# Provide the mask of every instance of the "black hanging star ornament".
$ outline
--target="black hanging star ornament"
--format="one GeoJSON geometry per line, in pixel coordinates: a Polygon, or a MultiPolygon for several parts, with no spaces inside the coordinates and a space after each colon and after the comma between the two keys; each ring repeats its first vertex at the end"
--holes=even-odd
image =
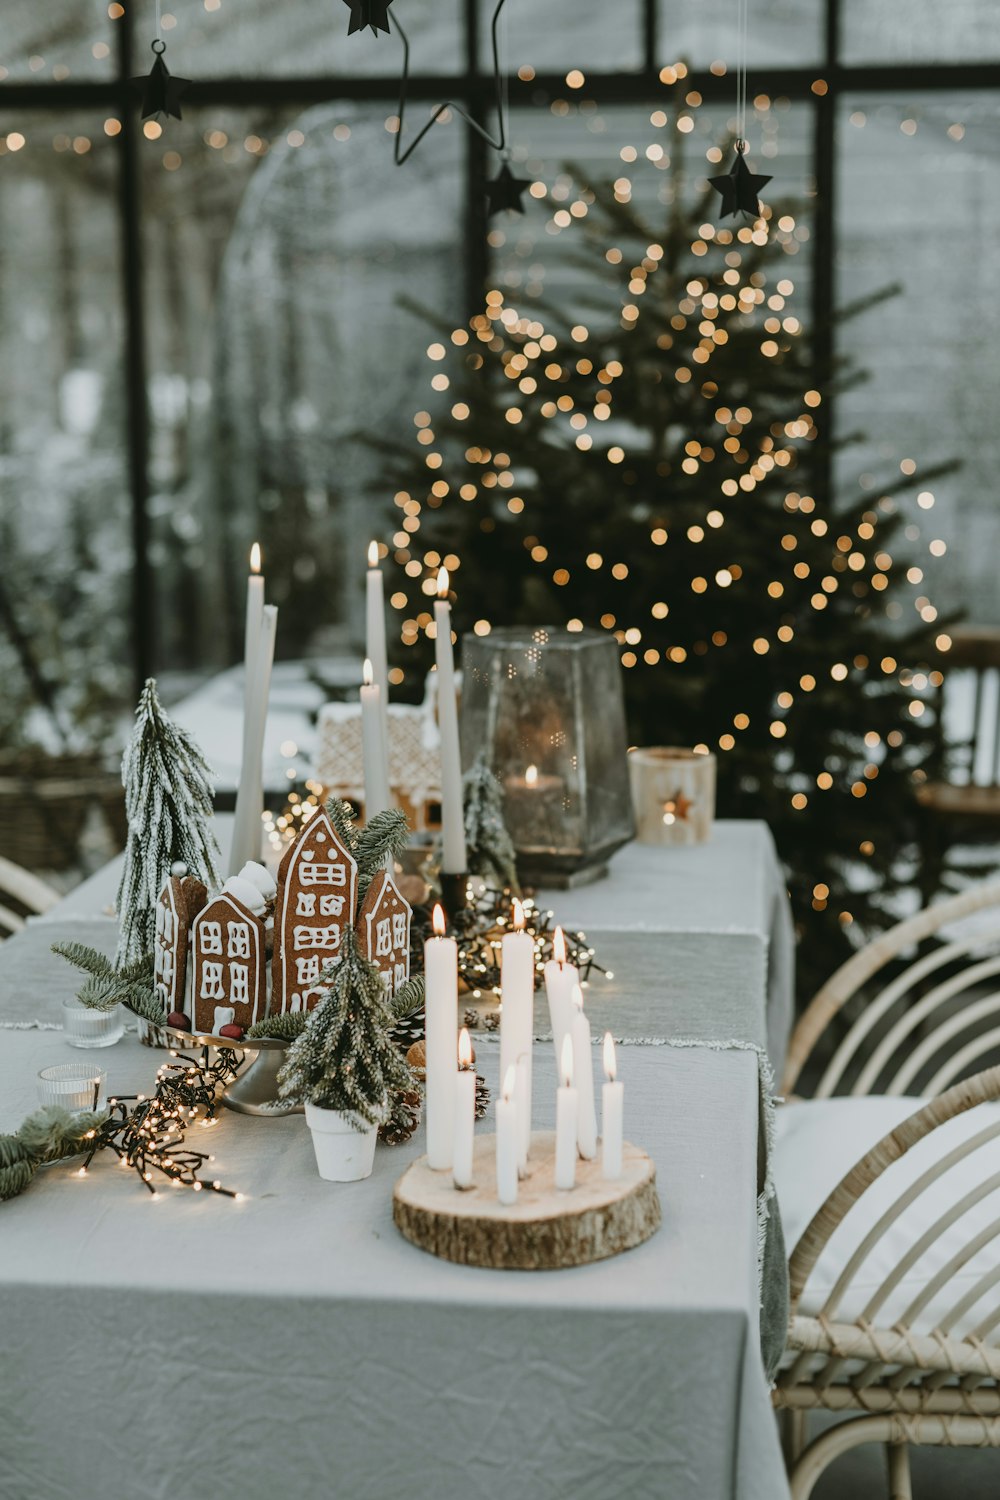
{"type": "Polygon", "coordinates": [[[531,183],[531,179],[520,179],[512,173],[508,162],[504,161],[496,177],[485,184],[488,201],[488,216],[492,216],[502,210],[510,210],[523,214],[524,210],[521,200],[522,195],[531,183]]]}
{"type": "Polygon", "coordinates": [[[709,179],[710,186],[721,195],[721,217],[734,216],[745,212],[755,218],[760,216],[759,191],[773,178],[752,173],[745,160],[746,143],[738,140],[734,162],[729,172],[709,179]]]}
{"type": "Polygon", "coordinates": [[[181,120],[180,98],[191,85],[191,80],[170,74],[163,58],[165,43],[157,38],[150,46],[156,57],[149,74],[135,81],[143,86],[142,119],[171,117],[181,120]]]}
{"type": "Polygon", "coordinates": [[[351,12],[348,35],[368,27],[376,37],[379,31],[390,33],[388,9],[393,0],[344,0],[351,12]]]}

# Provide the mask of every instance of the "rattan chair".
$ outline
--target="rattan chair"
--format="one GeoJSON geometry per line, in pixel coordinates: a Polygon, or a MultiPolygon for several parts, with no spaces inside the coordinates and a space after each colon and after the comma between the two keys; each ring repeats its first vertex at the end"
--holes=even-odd
{"type": "Polygon", "coordinates": [[[10,935],[24,927],[25,914],[40,914],[50,909],[60,898],[59,893],[36,876],[0,855],[0,899],[0,931],[0,938],[10,935]]]}
{"type": "Polygon", "coordinates": [[[793,1500],[807,1500],[825,1467],[845,1451],[869,1441],[887,1444],[891,1500],[911,1498],[909,1455],[911,1444],[1000,1447],[1000,1106],[1000,1065],[977,1070],[1000,1050],[1000,882],[991,882],[931,907],[887,932],[849,960],[816,995],[794,1032],[781,1090],[790,1099],[809,1060],[830,1054],[811,1097],[818,1100],[846,1094],[865,1101],[854,1112],[897,1110],[901,1117],[843,1176],[805,1226],[789,1258],[791,1313],[785,1356],[772,1398],[781,1418],[793,1500]],[[857,1413],[804,1446],[809,1412],[857,1413]],[[910,1109],[909,1093],[929,1101],[910,1109]],[[833,1042],[846,1014],[853,1021],[833,1042]]]}

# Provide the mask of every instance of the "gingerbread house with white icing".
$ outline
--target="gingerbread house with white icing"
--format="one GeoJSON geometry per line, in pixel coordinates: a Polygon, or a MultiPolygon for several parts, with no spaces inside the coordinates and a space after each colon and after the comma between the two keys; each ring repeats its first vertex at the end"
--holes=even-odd
{"type": "Polygon", "coordinates": [[[411,909],[389,873],[384,870],[372,878],[358,914],[357,928],[362,951],[380,972],[387,994],[391,997],[410,978],[410,929],[411,909]]]}
{"type": "Polygon", "coordinates": [[[309,818],[285,853],[278,868],[273,944],[271,1014],[312,1009],[321,997],[321,974],[330,964],[339,961],[344,931],[353,924],[357,896],[358,872],[354,857],[341,841],[325,809],[309,818]]]}
{"type": "Polygon", "coordinates": [[[194,1030],[217,1035],[224,1025],[234,1024],[246,1030],[265,1015],[267,1010],[265,932],[265,922],[224,889],[197,914],[191,927],[191,956],[194,1030]]]}

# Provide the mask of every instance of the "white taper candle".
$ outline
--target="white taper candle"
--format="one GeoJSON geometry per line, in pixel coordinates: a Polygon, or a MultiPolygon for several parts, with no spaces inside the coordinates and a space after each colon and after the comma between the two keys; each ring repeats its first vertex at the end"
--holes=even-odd
{"type": "Polygon", "coordinates": [[[573,1084],[574,1074],[574,1055],[571,1037],[567,1035],[564,1039],[560,1063],[560,1086],[557,1090],[556,1105],[556,1134],[555,1185],[557,1189],[568,1190],[574,1188],[577,1156],[577,1132],[578,1094],[573,1084]]]}
{"type": "Polygon", "coordinates": [[[454,1140],[455,1069],[458,999],[456,940],[444,936],[445,922],[442,907],[435,906],[433,915],[434,935],[425,944],[425,1106],[428,1166],[436,1170],[451,1169],[454,1140]]]}
{"type": "Polygon", "coordinates": [[[455,1076],[454,1115],[453,1126],[453,1178],[456,1188],[467,1189],[473,1187],[473,1168],[476,1076],[472,1058],[472,1048],[468,1030],[463,1027],[459,1035],[458,1052],[458,1070],[455,1076]]]}
{"type": "Polygon", "coordinates": [[[451,613],[447,598],[450,584],[447,570],[442,567],[438,574],[438,595],[434,607],[438,718],[440,738],[442,829],[442,871],[447,874],[464,874],[466,869],[463,790],[453,649],[451,637],[451,613]]]}
{"type": "Polygon", "coordinates": [[[518,1122],[516,1096],[516,1068],[511,1066],[504,1076],[501,1097],[496,1100],[496,1176],[498,1201],[505,1206],[516,1203],[518,1195],[518,1122]]]}
{"type": "Polygon", "coordinates": [[[583,996],[581,986],[575,985],[573,991],[573,1013],[570,1033],[572,1044],[575,1077],[578,1096],[577,1133],[579,1154],[586,1159],[593,1159],[597,1153],[597,1133],[593,1069],[592,1041],[589,1023],[583,1009],[583,996]]]}
{"type": "Polygon", "coordinates": [[[622,1176],[623,1162],[623,1110],[624,1084],[616,1080],[616,1060],[614,1042],[609,1031],[604,1037],[603,1048],[604,1069],[607,1080],[602,1087],[602,1175],[609,1180],[617,1180],[622,1176]]]}

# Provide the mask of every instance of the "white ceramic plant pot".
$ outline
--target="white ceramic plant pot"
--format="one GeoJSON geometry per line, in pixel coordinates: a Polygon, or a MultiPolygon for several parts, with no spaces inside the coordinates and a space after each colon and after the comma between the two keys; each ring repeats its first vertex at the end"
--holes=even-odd
{"type": "Polygon", "coordinates": [[[319,1174],[324,1180],[344,1182],[362,1180],[372,1173],[377,1135],[377,1126],[369,1126],[359,1131],[350,1118],[339,1112],[305,1103],[305,1114],[311,1133],[319,1174]]]}

